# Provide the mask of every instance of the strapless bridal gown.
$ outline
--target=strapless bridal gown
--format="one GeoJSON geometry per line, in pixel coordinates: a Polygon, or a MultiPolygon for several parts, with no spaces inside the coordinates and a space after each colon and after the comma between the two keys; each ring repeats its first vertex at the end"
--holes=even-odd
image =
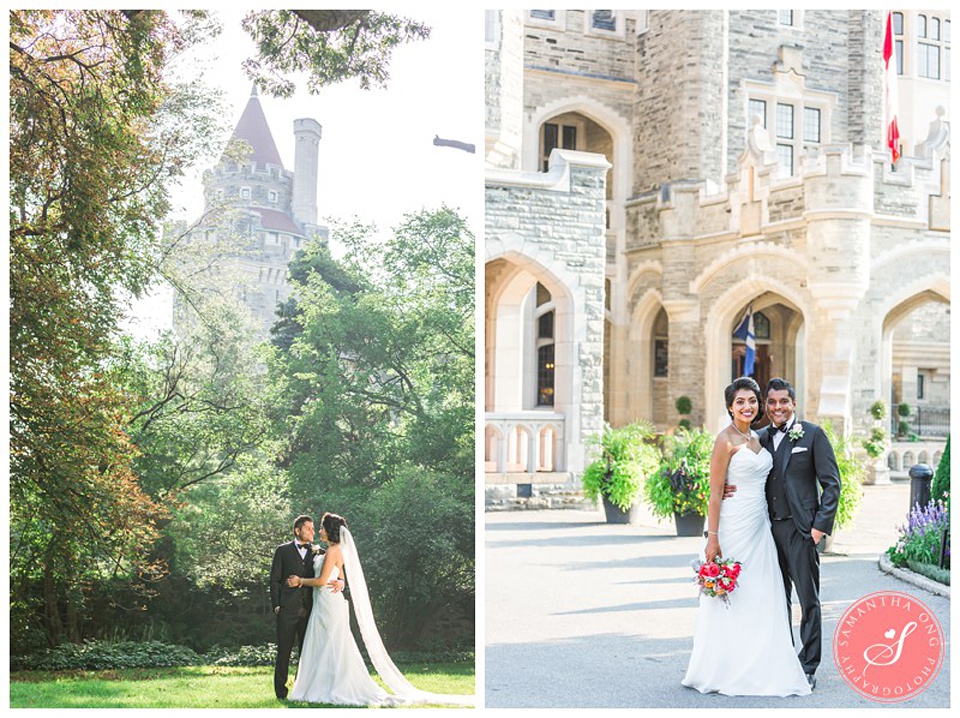
{"type": "Polygon", "coordinates": [[[726,695],[784,696],[809,694],[811,690],[793,647],[782,578],[771,528],[765,492],[765,482],[772,466],[772,456],[765,448],[756,453],[744,446],[731,457],[728,469],[728,483],[738,486],[735,494],[722,502],[718,536],[723,557],[742,562],[738,588],[730,596],[729,608],[718,598],[701,596],[697,613],[693,650],[683,685],[694,688],[703,693],[716,692],[726,695]]]}
{"type": "MultiPolygon", "coordinates": [[[[350,608],[342,593],[334,593],[326,586],[314,588],[312,609],[307,625],[295,682],[289,696],[290,700],[353,706],[380,705],[392,702],[391,697],[371,678],[350,628],[349,614],[350,608]]],[[[321,576],[323,556],[315,558],[315,576],[321,576]]],[[[339,568],[335,567],[330,580],[339,578],[339,568]]]]}

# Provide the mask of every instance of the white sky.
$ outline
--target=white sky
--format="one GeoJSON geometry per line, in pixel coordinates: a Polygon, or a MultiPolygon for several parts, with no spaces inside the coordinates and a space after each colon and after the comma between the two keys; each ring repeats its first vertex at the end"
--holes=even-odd
{"type": "MultiPolygon", "coordinates": [[[[332,218],[375,223],[382,233],[401,222],[404,214],[448,205],[467,218],[475,235],[481,235],[483,205],[483,10],[450,6],[430,9],[419,4],[406,11],[390,11],[425,23],[432,28],[430,38],[395,47],[389,67],[390,78],[386,89],[361,90],[356,80],[332,86],[315,95],[308,94],[303,81],[297,83],[298,93],[291,99],[280,99],[261,94],[259,99],[286,169],[293,170],[293,120],[303,117],[313,118],[322,125],[319,159],[318,216],[321,224],[332,218]],[[434,136],[475,144],[476,154],[432,144],[434,136]]],[[[205,82],[225,89],[232,130],[246,106],[252,85],[241,68],[241,61],[256,54],[252,42],[239,26],[245,11],[220,12],[224,33],[199,56],[212,63],[205,82]]],[[[213,162],[205,162],[193,169],[182,190],[174,195],[175,217],[194,221],[203,209],[201,175],[213,162]]],[[[139,335],[151,333],[156,326],[169,326],[170,292],[161,290],[156,296],[135,306],[139,319],[129,327],[139,335]]]]}

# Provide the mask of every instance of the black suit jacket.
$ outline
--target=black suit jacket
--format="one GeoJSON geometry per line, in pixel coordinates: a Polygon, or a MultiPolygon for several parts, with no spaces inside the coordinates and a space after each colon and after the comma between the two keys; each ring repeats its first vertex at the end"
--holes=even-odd
{"type": "Polygon", "coordinates": [[[271,600],[274,611],[279,606],[285,612],[290,611],[295,614],[300,607],[305,608],[309,611],[311,606],[312,590],[309,586],[296,588],[286,585],[287,578],[293,575],[308,578],[314,577],[313,562],[313,553],[308,551],[306,559],[302,559],[293,541],[277,546],[274,556],[270,576],[270,586],[271,600]]]}
{"type": "Polygon", "coordinates": [[[794,425],[802,428],[803,436],[794,441],[785,435],[779,448],[784,451],[782,463],[778,468],[773,446],[771,426],[761,430],[759,436],[760,444],[774,455],[774,467],[771,472],[771,480],[779,469],[782,475],[787,500],[797,529],[805,535],[809,535],[813,527],[826,534],[832,533],[835,516],[839,500],[841,482],[837,462],[830,442],[822,428],[809,422],[797,420],[794,425]]]}

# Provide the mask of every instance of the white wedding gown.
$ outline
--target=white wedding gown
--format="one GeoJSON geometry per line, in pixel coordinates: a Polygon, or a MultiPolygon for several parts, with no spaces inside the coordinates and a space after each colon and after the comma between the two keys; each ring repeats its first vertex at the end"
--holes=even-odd
{"type": "MultiPolygon", "coordinates": [[[[388,694],[371,678],[350,628],[349,617],[349,605],[342,593],[335,593],[327,587],[316,587],[313,591],[313,604],[306,630],[295,682],[289,696],[289,700],[340,705],[379,705],[387,702],[388,694]]],[[[321,576],[324,555],[314,559],[314,576],[321,576]]],[[[339,567],[334,567],[330,580],[339,579],[339,567]]]]}
{"type": "MultiPolygon", "coordinates": [[[[296,677],[289,699],[295,701],[361,706],[422,704],[427,703],[460,706],[475,705],[475,696],[438,694],[419,690],[409,683],[389,657],[376,628],[362,567],[350,531],[344,527],[341,531],[341,545],[347,577],[358,622],[367,652],[377,672],[393,693],[387,693],[371,678],[350,628],[350,606],[342,593],[335,593],[326,586],[314,587],[312,610],[307,624],[296,677]]],[[[314,576],[321,576],[325,554],[314,558],[314,576]]],[[[330,581],[340,577],[339,567],[334,567],[330,581]]]]}
{"type": "Polygon", "coordinates": [[[810,694],[810,689],[792,643],[783,583],[771,529],[765,492],[765,482],[772,465],[772,457],[765,448],[756,453],[744,446],[731,457],[728,469],[728,483],[736,485],[737,491],[722,502],[718,536],[723,557],[742,562],[738,588],[729,595],[729,608],[718,598],[701,596],[697,613],[693,650],[683,685],[694,688],[703,693],[716,692],[726,695],[781,696],[810,694]]]}

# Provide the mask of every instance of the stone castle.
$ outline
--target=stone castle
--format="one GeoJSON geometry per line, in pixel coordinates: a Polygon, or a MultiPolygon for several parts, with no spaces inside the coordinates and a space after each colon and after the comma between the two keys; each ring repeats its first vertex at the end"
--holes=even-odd
{"type": "MultiPolygon", "coordinates": [[[[319,145],[322,128],[313,118],[296,119],[294,123],[295,151],[293,171],[285,169],[257,95],[254,89],[231,137],[231,144],[240,139],[246,144],[239,157],[227,150],[217,165],[204,173],[204,215],[189,233],[188,242],[204,243],[208,250],[215,253],[216,286],[239,297],[250,312],[258,340],[269,339],[269,329],[277,319],[276,308],[290,297],[291,287],[288,278],[288,265],[296,251],[310,241],[327,241],[327,229],[318,224],[317,194],[319,145]]],[[[175,325],[188,321],[182,306],[174,310],[175,325]]]]}
{"type": "MultiPolygon", "coordinates": [[[[814,421],[828,420],[847,435],[867,434],[874,423],[868,409],[878,400],[930,416],[948,411],[950,262],[949,12],[895,11],[902,158],[894,166],[886,149],[882,49],[886,14],[878,10],[559,10],[486,12],[485,449],[488,506],[550,505],[549,496],[575,495],[593,436],[604,427],[644,419],[667,432],[683,417],[716,433],[727,421],[722,388],[744,371],[745,344],[734,332],[749,312],[755,321],[757,380],[785,376],[797,386],[799,415],[814,421]],[[675,404],[688,396],[693,410],[681,418],[675,404]]],[[[939,428],[924,454],[931,463],[938,458],[946,428],[939,428]]],[[[892,452],[884,461],[897,471],[903,455],[892,452]]]]}

